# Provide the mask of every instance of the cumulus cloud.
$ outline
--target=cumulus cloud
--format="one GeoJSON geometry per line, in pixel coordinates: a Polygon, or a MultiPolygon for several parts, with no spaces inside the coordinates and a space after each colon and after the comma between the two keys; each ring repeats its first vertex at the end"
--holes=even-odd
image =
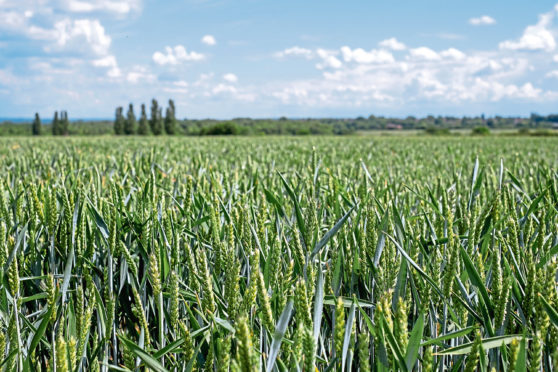
{"type": "Polygon", "coordinates": [[[496,23],[496,20],[490,16],[486,15],[482,15],[484,16],[470,18],[469,21],[470,24],[475,26],[484,25],[492,25],[496,23]]]}
{"type": "Polygon", "coordinates": [[[439,53],[443,57],[449,58],[457,60],[462,60],[466,58],[465,54],[459,50],[454,48],[450,48],[439,53]]]}
{"type": "Polygon", "coordinates": [[[396,51],[401,51],[406,49],[406,45],[403,43],[398,41],[396,38],[393,37],[388,39],[384,40],[379,43],[379,46],[396,51]]]}
{"type": "Polygon", "coordinates": [[[228,82],[231,83],[236,83],[238,81],[238,77],[234,74],[232,73],[228,73],[224,75],[223,74],[223,79],[228,82]]]}
{"type": "Polygon", "coordinates": [[[202,37],[201,42],[204,44],[211,46],[216,45],[216,40],[214,36],[210,35],[206,35],[202,37]]]}
{"type": "Polygon", "coordinates": [[[322,62],[317,64],[318,69],[329,68],[339,68],[343,65],[341,61],[336,57],[338,53],[337,51],[334,51],[322,49],[316,49],[316,55],[322,59],[322,62]]]}
{"type": "MultiPolygon", "coordinates": [[[[519,30],[518,39],[504,40],[497,49],[480,51],[474,49],[438,48],[428,44],[406,45],[394,37],[373,44],[355,45],[345,43],[329,48],[291,46],[272,55],[277,59],[298,58],[297,63],[315,70],[300,69],[289,78],[290,71],[281,70],[273,71],[262,82],[244,85],[245,81],[224,69],[194,77],[174,74],[172,68],[158,76],[155,72],[161,71],[154,65],[169,66],[206,59],[207,55],[186,49],[183,45],[169,46],[152,54],[152,65],[125,65],[112,48],[111,37],[103,25],[108,13],[121,17],[131,13],[141,5],[140,0],[16,0],[22,5],[8,7],[4,4],[17,4],[15,0],[0,0],[0,33],[31,40],[36,53],[27,62],[28,69],[0,66],[0,82],[12,91],[26,82],[50,91],[53,81],[79,81],[79,86],[88,87],[105,83],[103,91],[120,89],[127,94],[157,94],[167,92],[191,102],[214,102],[231,103],[259,101],[255,111],[267,104],[284,109],[281,105],[300,106],[303,110],[318,107],[367,110],[371,107],[447,107],[454,103],[460,107],[473,107],[471,103],[480,104],[509,100],[537,104],[545,100],[558,100],[558,92],[552,92],[552,79],[558,79],[558,56],[555,44],[556,27],[555,20],[557,9],[542,15],[537,23],[519,30]],[[517,50],[548,51],[553,53],[516,53],[517,50]],[[135,85],[131,92],[128,85],[135,85]]],[[[206,45],[216,45],[214,36],[206,35],[200,41],[206,45]]],[[[432,39],[446,34],[429,34],[432,39]]],[[[479,25],[491,23],[480,18],[479,25]]],[[[305,40],[306,43],[318,43],[320,40],[305,40]]],[[[459,37],[447,34],[445,38],[453,39],[459,37]]],[[[10,38],[2,44],[3,51],[10,38]]]]}
{"type": "Polygon", "coordinates": [[[174,47],[165,46],[165,53],[160,52],[158,51],[153,54],[152,58],[154,62],[160,65],[176,65],[184,62],[193,61],[199,61],[204,59],[206,55],[193,51],[188,53],[186,49],[183,45],[178,45],[174,47]]]}
{"type": "MultiPolygon", "coordinates": [[[[361,48],[353,49],[345,46],[339,49],[343,62],[334,66],[323,64],[315,67],[323,71],[320,78],[293,81],[280,84],[270,94],[284,104],[310,106],[323,106],[358,107],[372,104],[393,105],[402,105],[414,102],[439,102],[445,104],[461,104],[469,102],[498,102],[504,100],[538,100],[548,96],[549,92],[537,87],[530,81],[518,81],[525,77],[531,66],[528,59],[503,52],[478,52],[466,53],[456,48],[450,48],[443,50],[435,50],[425,46],[409,49],[401,59],[397,59],[385,49],[367,51],[361,48]]],[[[339,55],[335,50],[320,53],[322,58],[339,55]]],[[[318,55],[317,49],[313,54],[318,55]]]]}
{"type": "Polygon", "coordinates": [[[431,49],[427,47],[417,47],[419,48],[414,48],[409,51],[410,52],[409,57],[413,59],[419,59],[433,61],[438,60],[440,59],[440,55],[438,53],[431,49]]]}
{"type": "Polygon", "coordinates": [[[47,47],[47,50],[71,49],[76,50],[83,49],[84,45],[91,49],[96,55],[103,55],[107,54],[111,44],[111,37],[107,35],[104,28],[98,20],[82,19],[75,20],[65,19],[54,24],[54,31],[46,30],[41,35],[41,30],[37,28],[36,31],[37,37],[49,38],[54,37],[55,45],[47,47]]]}
{"type": "Polygon", "coordinates": [[[282,51],[275,53],[275,56],[281,58],[289,56],[299,56],[304,57],[308,59],[312,59],[314,57],[314,53],[312,50],[296,46],[293,47],[285,49],[282,51]]]}
{"type": "Polygon", "coordinates": [[[68,11],[78,13],[87,13],[101,11],[113,13],[122,15],[127,14],[134,10],[139,10],[140,6],[140,0],[68,0],[62,1],[68,11]]]}
{"type": "Polygon", "coordinates": [[[116,60],[115,56],[111,55],[107,55],[107,56],[99,59],[93,60],[92,64],[96,67],[106,68],[107,70],[107,76],[112,78],[116,78],[121,76],[121,72],[118,66],[117,60],[116,60]]]}
{"type": "Polygon", "coordinates": [[[152,73],[144,66],[135,65],[132,70],[128,72],[126,76],[126,80],[131,83],[136,84],[141,82],[148,83],[152,82],[156,80],[156,76],[152,73]]]}
{"type": "Polygon", "coordinates": [[[381,50],[372,50],[368,51],[368,52],[361,48],[352,49],[346,46],[342,46],[341,51],[342,55],[345,62],[352,62],[368,64],[371,63],[387,63],[394,62],[394,58],[392,54],[388,51],[380,49],[381,50]]]}
{"type": "Polygon", "coordinates": [[[552,12],[546,13],[539,16],[539,20],[537,24],[528,26],[524,31],[521,37],[517,40],[510,40],[504,41],[499,44],[499,48],[503,50],[535,50],[552,51],[556,48],[556,43],[553,32],[550,28],[554,17],[554,11],[552,12]]]}
{"type": "Polygon", "coordinates": [[[228,93],[235,93],[237,92],[237,88],[231,85],[223,84],[217,84],[212,90],[213,94],[228,93]]]}

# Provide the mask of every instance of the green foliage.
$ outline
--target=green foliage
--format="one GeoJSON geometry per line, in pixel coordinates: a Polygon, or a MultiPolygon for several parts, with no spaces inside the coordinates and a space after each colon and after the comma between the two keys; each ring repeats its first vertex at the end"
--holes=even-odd
{"type": "Polygon", "coordinates": [[[430,125],[424,130],[425,134],[430,135],[450,135],[450,130],[447,128],[441,128],[430,125]]]}
{"type": "Polygon", "coordinates": [[[37,136],[41,134],[41,121],[38,113],[36,113],[32,125],[32,134],[35,136],[37,136]]]}
{"type": "Polygon", "coordinates": [[[54,116],[52,123],[52,133],[54,136],[61,135],[62,133],[61,124],[58,115],[58,111],[55,111],[54,116]]]}
{"type": "Polygon", "coordinates": [[[68,115],[67,111],[61,111],[60,128],[60,135],[68,135],[69,133],[69,122],[68,115]]]}
{"type": "Polygon", "coordinates": [[[471,134],[475,136],[483,136],[490,135],[490,133],[491,133],[489,128],[484,126],[476,126],[478,127],[474,127],[471,131],[471,134]]]}
{"type": "Polygon", "coordinates": [[[124,134],[128,135],[132,135],[136,133],[137,129],[137,123],[132,103],[130,103],[129,106],[123,130],[124,134]]]}
{"type": "Polygon", "coordinates": [[[558,270],[558,163],[555,138],[500,137],[421,137],[395,138],[337,137],[279,138],[97,138],[0,138],[0,251],[0,363],[5,371],[89,371],[93,370],[172,371],[204,370],[219,371],[378,371],[485,370],[550,371],[558,362],[558,297],[556,277],[558,270]]]}
{"type": "Polygon", "coordinates": [[[114,132],[116,135],[120,135],[124,134],[125,118],[124,120],[123,112],[123,108],[119,106],[116,110],[115,114],[114,127],[114,132]]]}
{"type": "Polygon", "coordinates": [[[239,135],[240,131],[237,125],[232,122],[225,122],[219,123],[214,125],[210,127],[204,128],[200,131],[199,135],[210,135],[208,136],[217,135],[239,135]]]}
{"type": "MultiPolygon", "coordinates": [[[[164,116],[160,115],[163,110],[157,103],[151,112],[151,118],[143,122],[139,119],[137,134],[148,135],[153,124],[160,135],[164,132],[170,135],[189,135],[193,136],[206,135],[216,131],[221,135],[224,127],[236,126],[235,135],[340,135],[378,133],[384,135],[425,133],[431,135],[458,135],[478,127],[490,128],[493,134],[509,136],[515,135],[552,136],[558,135],[554,121],[554,116],[550,115],[543,120],[533,120],[528,118],[495,116],[487,119],[483,117],[453,117],[429,116],[421,118],[410,117],[402,118],[377,117],[372,115],[368,117],[348,118],[293,118],[281,117],[277,119],[269,119],[235,118],[228,120],[202,119],[189,119],[177,120],[174,102],[170,100],[164,116]],[[515,133],[507,129],[520,128],[522,133],[515,133]]],[[[67,134],[97,135],[114,133],[113,125],[103,120],[74,121],[68,125],[67,134]]],[[[7,121],[0,124],[0,135],[25,135],[31,133],[31,121],[18,123],[7,121]]]]}
{"type": "Polygon", "coordinates": [[[147,118],[145,104],[141,104],[141,114],[138,127],[138,134],[141,135],[147,135],[151,132],[150,131],[149,123],[147,118]]]}
{"type": "Polygon", "coordinates": [[[165,121],[164,120],[165,131],[168,135],[172,135],[176,134],[176,124],[175,107],[173,99],[169,100],[169,105],[166,110],[165,121]]]}
{"type": "Polygon", "coordinates": [[[150,126],[152,134],[156,135],[160,135],[163,134],[163,130],[164,130],[162,114],[161,113],[162,109],[160,108],[156,99],[152,99],[151,109],[150,126]]]}

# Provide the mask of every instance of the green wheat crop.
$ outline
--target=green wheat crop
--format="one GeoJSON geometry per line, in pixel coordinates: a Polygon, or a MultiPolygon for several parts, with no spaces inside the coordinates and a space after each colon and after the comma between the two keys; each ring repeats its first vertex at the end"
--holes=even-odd
{"type": "Polygon", "coordinates": [[[558,140],[547,138],[323,138],[149,139],[81,138],[63,139],[0,139],[0,370],[5,371],[325,371],[557,371],[558,359],[558,186],[558,140]]]}

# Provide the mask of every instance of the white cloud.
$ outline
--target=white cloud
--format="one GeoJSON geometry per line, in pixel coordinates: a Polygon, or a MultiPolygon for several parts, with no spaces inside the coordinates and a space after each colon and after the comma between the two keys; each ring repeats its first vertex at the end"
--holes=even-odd
{"type": "Polygon", "coordinates": [[[139,10],[141,4],[140,0],[91,0],[87,1],[83,0],[64,0],[65,6],[68,11],[78,13],[87,13],[101,11],[123,15],[129,13],[134,10],[139,10]]]}
{"type": "Polygon", "coordinates": [[[450,48],[439,53],[443,57],[449,58],[457,60],[462,60],[466,58],[465,54],[459,50],[454,48],[450,48]]]}
{"type": "Polygon", "coordinates": [[[558,62],[558,54],[553,56],[553,60],[554,62],[558,62]]]}
{"type": "MultiPolygon", "coordinates": [[[[438,51],[424,46],[409,49],[408,53],[399,60],[385,50],[366,51],[360,48],[341,47],[340,52],[344,62],[333,66],[323,64],[315,66],[320,70],[324,70],[321,77],[281,83],[271,90],[271,96],[283,104],[296,105],[307,107],[367,107],[371,104],[393,107],[397,105],[406,105],[419,102],[437,102],[441,105],[490,102],[498,102],[504,100],[526,100],[535,101],[548,97],[550,93],[528,81],[521,81],[532,67],[529,59],[500,51],[466,53],[455,48],[438,51]],[[383,63],[372,64],[380,59],[383,63]],[[389,53],[380,55],[380,51],[389,53]]],[[[324,59],[340,54],[334,50],[319,52],[317,50],[313,53],[324,59]]]]}
{"type": "Polygon", "coordinates": [[[189,86],[189,83],[187,81],[181,80],[177,80],[179,81],[176,81],[172,84],[179,87],[183,87],[184,88],[189,86]]]}
{"type": "Polygon", "coordinates": [[[216,45],[216,40],[214,36],[210,35],[206,35],[202,37],[201,42],[207,45],[211,46],[216,45]]]}
{"type": "MultiPolygon", "coordinates": [[[[62,1],[61,7],[54,10],[48,6],[50,2],[45,0],[33,1],[22,0],[21,3],[11,2],[0,3],[0,30],[7,30],[27,39],[43,41],[42,50],[49,52],[68,52],[73,55],[82,54],[107,55],[111,44],[111,39],[100,20],[92,18],[74,18],[75,14],[63,11],[71,5],[72,1],[62,1]]],[[[113,3],[109,2],[97,1],[84,3],[98,5],[113,3]]]]}
{"type": "Polygon", "coordinates": [[[410,57],[414,59],[419,59],[433,61],[438,60],[440,59],[440,55],[433,50],[427,47],[417,47],[419,48],[410,49],[410,57]]]}
{"type": "Polygon", "coordinates": [[[558,70],[551,70],[553,71],[549,71],[545,76],[547,77],[554,78],[558,78],[558,70]]]}
{"type": "Polygon", "coordinates": [[[178,45],[173,48],[168,46],[165,48],[166,54],[158,51],[153,54],[152,58],[154,62],[160,65],[175,65],[179,64],[183,62],[194,61],[199,61],[204,59],[205,55],[193,51],[188,53],[186,49],[183,45],[178,45]]]}
{"type": "Polygon", "coordinates": [[[48,52],[52,50],[57,51],[63,49],[75,51],[76,50],[83,50],[85,44],[95,55],[103,55],[107,54],[111,44],[111,37],[105,33],[105,29],[98,20],[81,19],[75,20],[65,19],[55,23],[53,31],[36,28],[34,30],[36,38],[42,38],[46,39],[53,38],[55,42],[55,45],[47,47],[48,52]]]}
{"type": "Polygon", "coordinates": [[[492,25],[496,23],[495,19],[487,15],[485,15],[478,17],[470,18],[469,21],[470,24],[475,26],[484,25],[492,25]]]}
{"type": "Polygon", "coordinates": [[[308,59],[312,59],[314,57],[314,53],[312,50],[295,46],[294,47],[288,48],[282,51],[275,54],[275,56],[280,58],[290,56],[300,56],[304,57],[308,59]]]}
{"type": "Polygon", "coordinates": [[[508,40],[500,43],[499,48],[503,50],[537,50],[550,51],[554,50],[556,46],[556,42],[554,38],[553,31],[549,29],[554,17],[554,12],[549,12],[539,16],[539,20],[537,24],[528,26],[524,31],[522,36],[517,40],[508,40]]]}
{"type": "Polygon", "coordinates": [[[237,88],[233,87],[235,86],[224,84],[219,84],[213,88],[212,91],[213,94],[228,93],[235,93],[237,92],[237,88]]]}
{"type": "Polygon", "coordinates": [[[328,68],[328,67],[337,69],[342,67],[342,62],[335,56],[339,53],[337,51],[333,51],[322,49],[317,49],[316,52],[317,56],[322,59],[321,63],[317,64],[318,69],[328,68]]]}
{"type": "Polygon", "coordinates": [[[353,50],[345,45],[341,50],[342,55],[345,62],[352,62],[368,64],[371,63],[389,63],[394,62],[394,58],[392,54],[388,51],[382,49],[378,50],[372,50],[368,52],[361,48],[357,48],[353,50]]]}
{"type": "Polygon", "coordinates": [[[156,76],[149,71],[146,67],[142,66],[134,66],[131,71],[128,72],[126,76],[126,80],[131,83],[136,84],[142,82],[150,83],[156,80],[156,76]]]}
{"type": "Polygon", "coordinates": [[[384,48],[390,49],[396,51],[406,50],[406,45],[403,43],[398,41],[396,38],[392,37],[392,38],[387,39],[380,42],[379,45],[380,46],[384,48]]]}
{"type": "Polygon", "coordinates": [[[236,83],[238,81],[238,77],[234,74],[232,73],[228,73],[224,75],[223,74],[223,79],[228,82],[231,83],[236,83]]]}
{"type": "Polygon", "coordinates": [[[115,56],[111,55],[107,55],[107,56],[99,59],[93,60],[92,64],[96,67],[107,68],[108,68],[107,72],[107,76],[111,77],[112,78],[120,77],[121,76],[121,72],[118,66],[115,56]]]}

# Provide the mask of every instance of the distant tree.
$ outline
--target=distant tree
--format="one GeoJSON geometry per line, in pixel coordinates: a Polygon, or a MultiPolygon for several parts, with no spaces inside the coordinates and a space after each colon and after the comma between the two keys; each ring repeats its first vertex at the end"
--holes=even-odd
{"type": "Polygon", "coordinates": [[[60,129],[60,135],[68,135],[69,133],[69,121],[67,111],[63,111],[61,112],[60,129]]]}
{"type": "Polygon", "coordinates": [[[114,131],[116,135],[122,135],[124,132],[124,125],[125,120],[122,113],[123,113],[123,108],[121,107],[117,107],[115,114],[114,129],[114,131]]]}
{"type": "Polygon", "coordinates": [[[156,99],[152,99],[150,124],[151,130],[151,132],[155,135],[159,135],[163,134],[163,125],[162,120],[161,109],[159,108],[158,103],[156,99]]]}
{"type": "Polygon", "coordinates": [[[141,104],[141,114],[139,122],[138,130],[138,134],[143,135],[148,135],[150,130],[149,127],[149,123],[146,115],[146,111],[145,104],[141,104]]]}
{"type": "Polygon", "coordinates": [[[200,135],[215,135],[219,136],[224,135],[238,135],[240,131],[238,126],[233,122],[230,121],[226,122],[221,122],[214,125],[210,127],[204,128],[201,130],[200,135]]]}
{"type": "Polygon", "coordinates": [[[60,125],[58,114],[57,110],[56,112],[55,110],[54,117],[52,123],[52,133],[55,137],[56,136],[61,134],[60,125]]]}
{"type": "Polygon", "coordinates": [[[174,103],[172,99],[170,99],[169,102],[169,107],[167,107],[166,112],[165,120],[164,125],[165,123],[165,129],[166,133],[170,135],[174,135],[176,132],[176,124],[175,107],[174,103]]]}
{"type": "Polygon", "coordinates": [[[36,113],[35,116],[35,118],[32,124],[32,134],[35,136],[37,136],[41,134],[41,123],[40,118],[38,113],[36,113]]]}
{"type": "Polygon", "coordinates": [[[127,135],[131,135],[136,133],[137,127],[137,123],[135,115],[133,109],[133,104],[131,103],[130,102],[124,126],[124,133],[127,135]]]}
{"type": "Polygon", "coordinates": [[[485,136],[490,134],[490,129],[484,126],[477,126],[472,129],[472,135],[479,136],[485,136]]]}

